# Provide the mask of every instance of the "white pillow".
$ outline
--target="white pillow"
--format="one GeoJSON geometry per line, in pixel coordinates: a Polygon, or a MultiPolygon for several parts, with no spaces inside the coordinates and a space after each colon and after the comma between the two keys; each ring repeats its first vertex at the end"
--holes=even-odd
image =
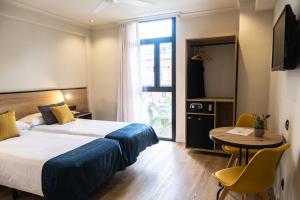
{"type": "Polygon", "coordinates": [[[21,121],[30,125],[31,127],[39,125],[45,124],[45,122],[43,118],[42,117],[41,113],[34,113],[36,114],[29,115],[19,120],[20,121],[21,121]]]}
{"type": "Polygon", "coordinates": [[[18,129],[19,130],[21,131],[28,130],[32,127],[30,125],[24,122],[20,121],[16,121],[16,125],[18,129]]]}

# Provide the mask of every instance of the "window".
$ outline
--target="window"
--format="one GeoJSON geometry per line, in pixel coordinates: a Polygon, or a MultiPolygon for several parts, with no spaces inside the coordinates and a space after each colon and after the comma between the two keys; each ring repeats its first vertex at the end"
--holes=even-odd
{"type": "Polygon", "coordinates": [[[161,71],[160,78],[160,86],[172,86],[172,43],[161,43],[160,46],[160,73],[161,71]]]}
{"type": "Polygon", "coordinates": [[[166,19],[164,20],[160,20],[145,22],[140,23],[139,29],[140,31],[140,39],[148,39],[166,37],[172,37],[173,33],[172,26],[172,19],[166,19]]]}
{"type": "Polygon", "coordinates": [[[170,19],[166,19],[153,21],[141,22],[139,27],[140,31],[141,45],[141,76],[143,87],[143,98],[148,114],[148,123],[150,123],[160,137],[167,139],[175,140],[175,72],[175,29],[175,18],[170,19]]]}
{"type": "Polygon", "coordinates": [[[148,44],[150,45],[142,45],[141,48],[141,56],[142,78],[142,82],[143,86],[154,86],[154,49],[154,45],[152,44],[148,44]]]}

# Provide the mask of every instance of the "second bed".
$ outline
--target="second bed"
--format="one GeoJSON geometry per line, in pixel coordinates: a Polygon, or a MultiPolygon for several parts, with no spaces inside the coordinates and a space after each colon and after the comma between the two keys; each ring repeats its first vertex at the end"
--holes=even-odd
{"type": "Polygon", "coordinates": [[[62,125],[58,124],[48,125],[42,125],[34,126],[31,130],[37,131],[41,131],[56,134],[63,134],[85,136],[101,138],[113,139],[119,141],[123,154],[123,158],[125,166],[128,166],[136,162],[138,155],[144,150],[148,147],[158,143],[159,140],[155,132],[151,126],[145,124],[131,123],[109,121],[93,120],[80,119],[76,119],[76,121],[70,122],[62,125]]]}

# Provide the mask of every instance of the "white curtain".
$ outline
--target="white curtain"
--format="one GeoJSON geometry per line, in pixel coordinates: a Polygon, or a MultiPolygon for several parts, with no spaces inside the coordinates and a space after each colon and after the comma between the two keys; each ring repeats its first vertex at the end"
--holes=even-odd
{"type": "Polygon", "coordinates": [[[124,24],[120,25],[119,32],[120,44],[120,54],[121,58],[120,69],[119,81],[118,96],[117,119],[118,121],[135,122],[142,122],[144,118],[142,101],[142,86],[140,80],[140,44],[139,36],[138,23],[136,22],[130,22],[132,23],[124,24]]]}

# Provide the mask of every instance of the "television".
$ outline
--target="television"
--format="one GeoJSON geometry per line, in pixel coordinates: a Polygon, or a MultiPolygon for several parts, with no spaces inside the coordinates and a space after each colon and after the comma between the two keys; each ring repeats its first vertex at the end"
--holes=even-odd
{"type": "Polygon", "coordinates": [[[298,23],[290,5],[286,5],[285,7],[273,28],[273,41],[272,64],[272,71],[281,71],[294,69],[296,67],[297,57],[296,59],[297,27],[298,23]]]}

